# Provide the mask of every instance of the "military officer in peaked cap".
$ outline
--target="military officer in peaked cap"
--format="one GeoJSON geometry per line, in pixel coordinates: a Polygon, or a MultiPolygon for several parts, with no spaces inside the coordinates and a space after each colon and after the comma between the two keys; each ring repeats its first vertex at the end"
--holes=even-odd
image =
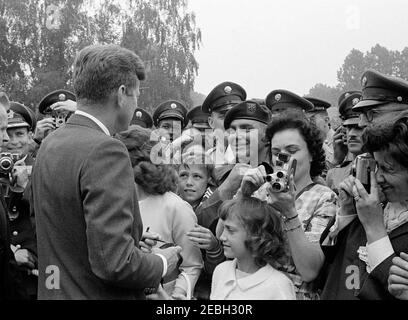
{"type": "Polygon", "coordinates": [[[151,116],[148,112],[141,108],[136,108],[132,119],[130,123],[130,125],[138,125],[144,128],[146,128],[151,129],[153,126],[153,120],[151,116]]]}
{"type": "Polygon", "coordinates": [[[304,98],[301,97],[294,93],[287,90],[280,89],[278,90],[274,90],[269,93],[265,99],[266,105],[271,111],[273,116],[288,112],[304,113],[314,109],[314,107],[312,103],[304,98]]]}
{"type": "Polygon", "coordinates": [[[216,167],[222,166],[222,165],[234,162],[234,157],[232,152],[228,145],[228,138],[224,128],[224,121],[226,113],[235,105],[245,100],[247,96],[246,91],[238,84],[233,82],[227,81],[216,86],[207,96],[202,105],[202,111],[209,114],[208,122],[213,131],[215,142],[215,147],[208,150],[207,155],[213,159],[216,167]]]}
{"type": "Polygon", "coordinates": [[[363,127],[372,124],[380,123],[389,121],[393,121],[403,116],[408,115],[408,82],[402,79],[385,75],[373,70],[369,70],[363,73],[361,80],[362,90],[362,97],[360,102],[353,107],[353,111],[361,113],[359,125],[363,127]]]}
{"type": "Polygon", "coordinates": [[[63,89],[59,89],[52,92],[46,95],[40,102],[38,106],[38,110],[40,114],[44,116],[44,118],[38,121],[36,130],[34,136],[34,140],[37,144],[37,148],[41,144],[42,140],[52,131],[64,124],[67,119],[76,111],[76,96],[72,92],[63,89]]]}
{"type": "Polygon", "coordinates": [[[30,109],[22,104],[11,101],[10,104],[10,108],[8,114],[8,119],[7,132],[10,139],[3,147],[4,150],[11,153],[20,155],[26,157],[25,161],[27,165],[32,165],[33,160],[31,156],[31,152],[32,136],[35,130],[36,126],[36,121],[34,112],[30,109]]]}
{"type": "MultiPolygon", "coordinates": [[[[333,143],[333,151],[334,155],[333,164],[336,166],[342,164],[342,162],[347,160],[349,156],[348,151],[346,140],[346,128],[340,124],[334,131],[332,139],[333,143]]],[[[357,93],[361,96],[361,91],[351,90],[353,91],[346,91],[341,94],[338,99],[337,106],[339,110],[343,102],[343,100],[347,99],[351,94],[357,93]]]]}
{"type": "Polygon", "coordinates": [[[156,128],[165,130],[168,134],[171,142],[180,136],[182,131],[186,126],[188,122],[187,115],[187,109],[184,103],[176,100],[168,100],[158,105],[153,114],[153,122],[156,128]]]}
{"type": "Polygon", "coordinates": [[[4,151],[14,154],[17,154],[19,159],[14,167],[13,177],[15,182],[9,187],[12,192],[7,193],[5,199],[11,232],[11,237],[10,241],[12,250],[19,267],[27,295],[34,299],[37,291],[37,278],[36,274],[37,268],[37,247],[36,243],[35,230],[32,219],[29,201],[29,188],[27,188],[31,171],[31,167],[34,161],[30,153],[30,145],[32,133],[36,126],[35,114],[32,110],[22,104],[11,101],[8,117],[7,133],[10,139],[3,147],[4,151]]]}
{"type": "Polygon", "coordinates": [[[210,113],[207,113],[203,112],[201,106],[196,106],[187,113],[187,117],[188,121],[190,121],[192,127],[198,129],[196,130],[204,131],[211,128],[208,122],[209,114],[210,113]]]}
{"type": "Polygon", "coordinates": [[[224,122],[224,128],[231,131],[229,138],[229,142],[237,162],[234,166],[225,166],[221,167],[215,172],[219,185],[210,198],[201,205],[196,212],[199,224],[214,231],[214,228],[218,219],[217,211],[222,202],[232,198],[236,193],[241,185],[242,179],[247,170],[253,167],[257,167],[261,162],[266,161],[266,147],[263,142],[267,125],[271,118],[270,110],[267,107],[259,105],[256,101],[247,100],[236,105],[227,112],[224,122]]]}
{"type": "Polygon", "coordinates": [[[355,91],[344,95],[339,106],[339,113],[342,120],[342,127],[346,129],[345,134],[344,142],[347,147],[348,153],[347,157],[343,161],[343,162],[330,170],[328,172],[326,180],[328,186],[338,194],[338,185],[351,174],[352,164],[355,158],[362,153],[363,144],[362,139],[363,128],[359,127],[359,113],[353,111],[352,108],[361,100],[361,92],[355,91]]]}
{"type": "Polygon", "coordinates": [[[324,140],[323,146],[326,156],[326,161],[328,168],[334,167],[334,162],[333,139],[334,132],[330,126],[330,119],[327,110],[331,105],[329,102],[317,98],[311,97],[303,97],[307,100],[313,104],[313,109],[306,112],[307,118],[317,126],[322,133],[324,140]]]}

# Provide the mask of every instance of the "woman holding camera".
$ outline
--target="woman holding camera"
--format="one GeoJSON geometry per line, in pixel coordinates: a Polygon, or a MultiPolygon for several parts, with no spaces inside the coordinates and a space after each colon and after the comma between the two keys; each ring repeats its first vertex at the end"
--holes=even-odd
{"type": "Polygon", "coordinates": [[[403,252],[408,252],[408,118],[402,118],[394,124],[392,123],[368,127],[363,134],[364,147],[374,158],[377,164],[376,172],[370,171],[370,185],[366,186],[368,191],[357,178],[350,176],[340,184],[339,189],[340,208],[337,213],[335,225],[328,230],[327,236],[323,237],[322,248],[325,254],[325,264],[320,273],[323,283],[322,299],[389,299],[393,298],[388,289],[388,276],[395,268],[391,269],[393,259],[403,252]]]}
{"type": "Polygon", "coordinates": [[[182,247],[181,258],[182,258],[178,274],[171,275],[163,279],[163,286],[168,295],[175,299],[187,299],[191,297],[203,266],[200,249],[192,244],[187,235],[190,230],[194,228],[197,221],[196,215],[190,205],[176,194],[178,176],[173,166],[164,164],[154,164],[151,160],[151,155],[155,142],[150,140],[152,132],[139,126],[132,126],[126,131],[118,134],[118,138],[125,144],[128,149],[132,164],[137,188],[141,218],[145,229],[160,235],[161,239],[157,241],[158,246],[174,244],[182,247]]]}
{"type": "Polygon", "coordinates": [[[284,165],[284,169],[291,167],[291,163],[296,160],[296,168],[295,173],[288,172],[287,189],[278,192],[272,188],[272,183],[264,183],[266,174],[264,166],[249,170],[244,177],[241,187],[242,195],[250,195],[258,188],[254,195],[268,201],[273,207],[279,211],[282,217],[293,262],[289,265],[281,267],[286,271],[295,284],[297,299],[301,300],[318,298],[317,294],[308,282],[312,281],[316,276],[324,258],[319,243],[320,237],[330,220],[336,213],[336,194],[327,187],[313,182],[312,178],[320,175],[325,167],[325,155],[323,149],[323,143],[320,132],[316,127],[301,116],[288,115],[275,118],[268,126],[266,132],[266,139],[270,144],[269,149],[270,163],[277,169],[276,164],[280,154],[290,155],[290,162],[284,165]]]}

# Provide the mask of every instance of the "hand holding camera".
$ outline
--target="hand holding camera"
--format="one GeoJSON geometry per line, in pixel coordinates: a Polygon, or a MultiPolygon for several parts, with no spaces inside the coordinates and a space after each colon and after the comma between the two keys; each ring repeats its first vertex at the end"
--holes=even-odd
{"type": "Polygon", "coordinates": [[[347,129],[343,126],[339,126],[335,131],[334,135],[333,136],[333,143],[334,161],[336,165],[341,163],[344,159],[346,156],[348,152],[347,139],[347,129]]]}
{"type": "Polygon", "coordinates": [[[35,133],[33,138],[37,141],[41,142],[47,135],[48,133],[56,128],[53,118],[45,118],[37,122],[35,133]]]}
{"type": "Polygon", "coordinates": [[[271,188],[272,192],[288,192],[290,188],[289,182],[290,176],[295,176],[297,161],[296,159],[291,159],[290,155],[281,153],[278,153],[276,161],[274,169],[273,167],[273,172],[265,176],[265,180],[271,184],[271,188]]]}
{"type": "Polygon", "coordinates": [[[358,217],[366,232],[368,243],[371,243],[387,235],[387,233],[384,225],[383,214],[383,209],[380,203],[379,190],[376,179],[375,174],[376,163],[370,154],[362,154],[356,158],[354,174],[355,174],[354,184],[352,188],[352,192],[354,199],[358,217]]]}
{"type": "Polygon", "coordinates": [[[295,200],[295,187],[294,178],[296,171],[296,166],[297,162],[296,159],[291,159],[290,155],[279,153],[277,157],[275,168],[273,168],[274,172],[266,176],[265,179],[269,183],[267,191],[268,191],[268,202],[285,217],[289,218],[297,215],[295,200]]]}
{"type": "Polygon", "coordinates": [[[241,187],[241,192],[242,196],[247,197],[249,197],[265,183],[265,176],[267,175],[265,167],[261,165],[256,168],[251,168],[247,170],[242,180],[241,187]]]}

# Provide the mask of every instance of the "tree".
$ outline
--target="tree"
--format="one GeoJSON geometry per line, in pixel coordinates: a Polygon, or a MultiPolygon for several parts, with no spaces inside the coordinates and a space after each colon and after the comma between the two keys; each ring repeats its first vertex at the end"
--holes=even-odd
{"type": "Polygon", "coordinates": [[[190,94],[198,68],[194,53],[201,43],[201,31],[196,27],[194,14],[187,11],[187,0],[130,0],[126,2],[115,0],[104,0],[98,5],[94,5],[94,0],[29,0],[23,1],[3,0],[0,7],[0,84],[8,93],[11,98],[32,106],[36,106],[43,96],[49,92],[61,88],[72,89],[72,64],[77,51],[89,44],[102,43],[116,43],[135,51],[146,63],[148,81],[143,82],[140,102],[141,106],[149,109],[166,99],[180,99],[190,103],[190,94]]]}
{"type": "Polygon", "coordinates": [[[339,82],[339,86],[343,91],[352,90],[361,90],[361,84],[360,82],[362,74],[370,68],[385,74],[403,78],[404,79],[408,79],[408,46],[402,52],[389,50],[388,49],[377,44],[364,54],[360,51],[356,49],[352,49],[350,53],[346,57],[344,63],[337,73],[337,77],[339,82]]]}

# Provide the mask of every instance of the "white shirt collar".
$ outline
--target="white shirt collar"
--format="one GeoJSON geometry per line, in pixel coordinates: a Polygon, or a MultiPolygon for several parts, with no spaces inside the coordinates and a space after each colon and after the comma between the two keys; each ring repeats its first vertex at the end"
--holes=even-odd
{"type": "Polygon", "coordinates": [[[88,118],[97,124],[106,135],[110,136],[110,133],[107,127],[99,120],[95,117],[90,114],[80,110],[76,110],[75,113],[76,114],[84,116],[88,118]]]}

